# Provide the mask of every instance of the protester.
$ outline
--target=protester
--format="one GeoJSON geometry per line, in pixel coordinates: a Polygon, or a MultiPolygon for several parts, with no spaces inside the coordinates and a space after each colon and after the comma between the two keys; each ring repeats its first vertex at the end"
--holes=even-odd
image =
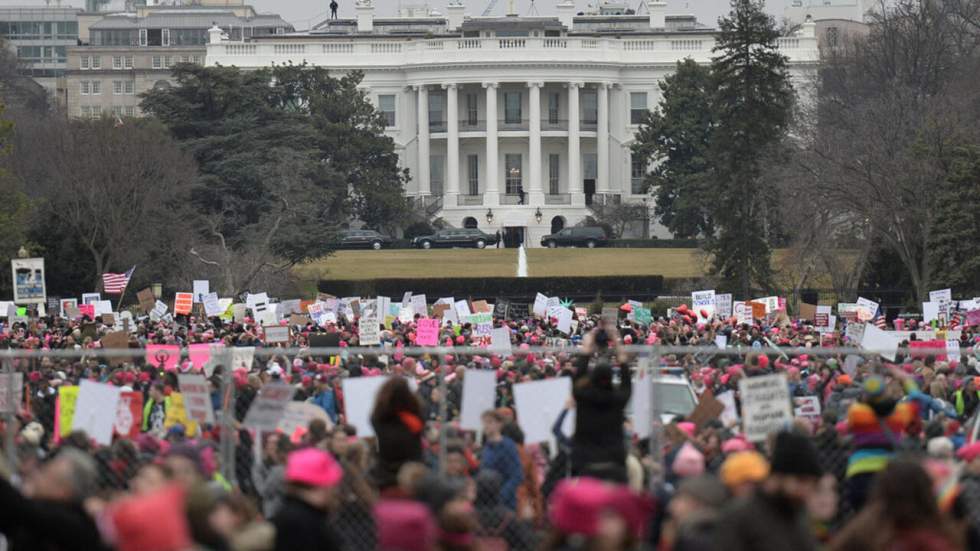
{"type": "Polygon", "coordinates": [[[328,452],[309,448],[293,452],[289,456],[286,469],[286,495],[278,512],[271,520],[276,530],[274,551],[337,551],[341,549],[339,540],[326,520],[336,487],[343,475],[342,469],[328,452]]]}

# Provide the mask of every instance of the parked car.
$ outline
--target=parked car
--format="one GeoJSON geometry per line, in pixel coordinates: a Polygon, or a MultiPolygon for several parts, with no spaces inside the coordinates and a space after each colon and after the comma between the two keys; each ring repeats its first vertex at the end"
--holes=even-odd
{"type": "Polygon", "coordinates": [[[336,247],[343,249],[369,248],[377,250],[390,246],[393,242],[393,239],[374,230],[362,229],[360,230],[346,230],[339,233],[336,247]]]}
{"type": "Polygon", "coordinates": [[[440,247],[473,247],[481,249],[496,244],[496,237],[485,233],[478,229],[463,228],[463,229],[450,228],[439,230],[431,235],[415,237],[412,241],[413,247],[425,249],[440,247]]]}
{"type": "Polygon", "coordinates": [[[554,248],[561,246],[583,246],[589,248],[606,245],[609,242],[602,227],[573,227],[563,229],[557,233],[546,235],[541,238],[541,245],[545,247],[554,248]]]}
{"type": "MultiPolygon", "coordinates": [[[[671,422],[676,417],[686,417],[697,407],[698,397],[688,379],[682,376],[659,374],[653,378],[654,388],[653,396],[649,399],[655,404],[662,423],[666,424],[671,422]]],[[[638,380],[634,378],[633,393],[625,411],[628,416],[633,416],[634,402],[639,391],[638,380]]]]}

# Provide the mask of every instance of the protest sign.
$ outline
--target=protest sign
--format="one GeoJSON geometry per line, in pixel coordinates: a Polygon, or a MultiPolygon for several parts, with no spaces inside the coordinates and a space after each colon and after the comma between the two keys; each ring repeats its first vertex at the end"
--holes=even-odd
{"type": "Polygon", "coordinates": [[[88,304],[80,304],[78,307],[78,311],[81,316],[86,316],[89,320],[94,320],[95,316],[95,306],[92,302],[88,304]]]}
{"type": "Polygon", "coordinates": [[[858,320],[858,305],[855,303],[838,303],[838,317],[845,319],[849,322],[858,320]]]}
{"type": "Polygon", "coordinates": [[[20,304],[43,304],[46,300],[44,258],[16,258],[11,260],[13,289],[13,302],[20,304]]]}
{"type": "Polygon", "coordinates": [[[537,317],[544,317],[547,312],[547,307],[548,297],[544,295],[540,293],[536,293],[535,299],[533,305],[533,315],[537,317]]]}
{"type": "MultiPolygon", "coordinates": [[[[252,347],[231,347],[231,359],[232,369],[243,368],[247,370],[251,370],[256,348],[252,347]]],[[[311,341],[311,347],[313,346],[312,339],[311,341]]]]}
{"type": "Polygon", "coordinates": [[[184,401],[184,397],[182,393],[178,392],[172,392],[169,396],[169,405],[166,410],[163,428],[167,430],[178,425],[184,427],[186,436],[193,437],[198,433],[198,423],[188,417],[184,401]]]}
{"type": "Polygon", "coordinates": [[[727,348],[728,339],[727,335],[715,335],[715,344],[718,348],[723,349],[727,348]]]}
{"type": "Polygon", "coordinates": [[[180,346],[173,345],[147,344],[145,348],[145,361],[156,368],[168,371],[175,369],[180,359],[180,346]]]}
{"type": "Polygon", "coordinates": [[[409,306],[403,306],[399,308],[398,319],[400,323],[406,324],[411,323],[414,319],[415,312],[413,308],[410,304],[409,306]]]}
{"type": "MultiPolygon", "coordinates": [[[[188,356],[194,368],[197,369],[205,370],[205,366],[209,363],[213,352],[211,347],[219,348],[223,347],[223,344],[207,343],[194,343],[188,345],[188,356]]],[[[211,375],[205,372],[206,377],[211,375]]]]}
{"type": "Polygon", "coordinates": [[[0,374],[0,413],[16,413],[23,399],[23,374],[19,372],[10,374],[6,373],[0,374]]]}
{"type": "Polygon", "coordinates": [[[691,296],[692,307],[700,322],[704,322],[709,320],[713,317],[715,308],[715,290],[695,291],[691,296]]]}
{"type": "Polygon", "coordinates": [[[290,401],[287,405],[277,426],[277,430],[293,439],[296,434],[304,434],[308,429],[310,422],[317,420],[324,421],[328,431],[333,428],[333,424],[326,412],[320,407],[311,403],[304,402],[290,401]]]}
{"type": "Polygon", "coordinates": [[[111,445],[113,429],[115,425],[118,403],[120,397],[121,389],[113,385],[98,383],[83,379],[80,384],[71,427],[72,431],[83,430],[98,443],[106,446],[111,445]]]}
{"type": "Polygon", "coordinates": [[[937,361],[945,361],[946,357],[942,352],[947,349],[946,340],[933,338],[928,340],[919,340],[908,342],[909,354],[912,358],[917,358],[922,359],[928,356],[934,356],[937,361]]]}
{"type": "Polygon", "coordinates": [[[725,427],[731,427],[737,424],[739,420],[734,394],[732,391],[726,391],[716,396],[717,400],[724,404],[724,409],[719,416],[719,418],[725,427]]]}
{"type": "Polygon", "coordinates": [[[899,344],[899,340],[892,334],[879,328],[872,324],[865,324],[860,346],[864,349],[874,351],[890,361],[894,362],[899,344]]]}
{"type": "Polygon", "coordinates": [[[940,315],[940,309],[941,303],[931,301],[922,303],[923,322],[927,324],[938,320],[940,315]]]}
{"type": "Polygon", "coordinates": [[[107,300],[98,300],[94,305],[94,316],[102,316],[106,314],[111,314],[113,310],[112,308],[111,301],[107,300]]]}
{"type": "Polygon", "coordinates": [[[457,315],[460,320],[471,314],[467,300],[460,300],[455,303],[454,307],[457,315]]]}
{"type": "Polygon", "coordinates": [[[484,300],[472,301],[472,308],[471,308],[474,313],[493,313],[494,309],[487,301],[484,300]]]}
{"type": "Polygon", "coordinates": [[[370,422],[370,416],[375,404],[375,397],[380,389],[389,378],[385,376],[377,377],[344,378],[342,385],[346,422],[356,428],[358,438],[374,437],[375,435],[372,424],[370,422]]]}
{"type": "Polygon", "coordinates": [[[290,331],[289,326],[271,325],[273,326],[263,326],[263,331],[265,335],[265,342],[270,344],[279,343],[289,343],[290,331]]]}
{"type": "Polygon", "coordinates": [[[819,422],[821,418],[821,408],[818,396],[803,396],[801,397],[793,397],[794,409],[794,416],[805,418],[813,422],[819,422]]]}
{"type": "Polygon", "coordinates": [[[652,321],[652,313],[651,309],[641,307],[639,308],[635,308],[633,313],[635,321],[643,325],[650,325],[652,321]]]}
{"type": "Polygon", "coordinates": [[[980,309],[972,310],[967,313],[966,320],[966,324],[969,326],[980,326],[980,309]]]}
{"type": "Polygon", "coordinates": [[[302,305],[303,301],[296,299],[292,299],[288,300],[284,300],[279,303],[279,307],[277,311],[280,316],[284,317],[295,314],[302,314],[306,311],[304,306],[302,305]]]}
{"type": "Polygon", "coordinates": [[[719,318],[726,319],[730,318],[733,313],[733,294],[715,294],[715,313],[719,318]]]}
{"type": "Polygon", "coordinates": [[[455,310],[453,309],[453,305],[448,305],[443,303],[439,303],[432,306],[432,317],[444,320],[446,319],[446,313],[450,311],[455,315],[455,310]]]}
{"type": "Polygon", "coordinates": [[[632,414],[633,433],[640,439],[649,437],[652,432],[654,421],[654,410],[652,405],[653,393],[652,385],[653,381],[646,369],[641,369],[638,376],[633,378],[630,406],[632,414]]]}
{"type": "Polygon", "coordinates": [[[569,308],[560,307],[558,311],[557,322],[557,329],[565,334],[570,335],[571,333],[571,326],[573,313],[569,308]]]}
{"type": "Polygon", "coordinates": [[[747,303],[751,308],[751,314],[754,319],[761,319],[765,318],[767,308],[764,303],[756,302],[747,303]]]}
{"type": "Polygon", "coordinates": [[[432,318],[422,318],[417,321],[416,330],[416,344],[420,346],[436,346],[439,342],[439,330],[440,324],[439,320],[432,318]]]}
{"type": "Polygon", "coordinates": [[[719,417],[725,408],[725,404],[717,399],[715,397],[712,391],[708,388],[701,396],[698,404],[692,412],[688,416],[688,420],[694,423],[699,427],[702,427],[708,423],[719,417]]]}
{"type": "Polygon", "coordinates": [[[469,323],[473,326],[473,335],[490,337],[493,327],[493,319],[492,314],[486,313],[478,313],[470,315],[465,318],[464,322],[469,323]]]}
{"type": "Polygon", "coordinates": [[[101,299],[101,294],[96,292],[97,293],[82,293],[82,304],[93,304],[101,299]]]}
{"type": "Polygon", "coordinates": [[[947,357],[949,362],[954,362],[959,363],[961,360],[961,355],[960,344],[958,340],[952,339],[947,339],[946,342],[947,357]]]}
{"type": "Polygon", "coordinates": [[[204,303],[204,297],[210,294],[209,284],[209,280],[193,280],[192,285],[193,303],[204,303]]]}
{"type": "Polygon", "coordinates": [[[510,301],[502,298],[498,298],[494,304],[493,315],[498,318],[507,319],[509,315],[510,305],[510,301]]]}
{"type": "Polygon", "coordinates": [[[480,430],[482,426],[481,417],[484,412],[494,408],[496,393],[496,373],[492,370],[483,370],[467,369],[464,373],[462,395],[462,406],[460,416],[460,427],[464,430],[480,430]]]}
{"type": "Polygon", "coordinates": [[[285,411],[295,392],[295,387],[282,383],[272,383],[263,386],[254,400],[243,422],[246,427],[264,431],[274,431],[284,415],[285,411]]]}
{"type": "Polygon", "coordinates": [[[141,392],[131,392],[121,392],[119,397],[113,429],[114,434],[122,437],[135,439],[139,436],[141,429],[143,402],[143,396],[141,392]]]}
{"type": "Polygon", "coordinates": [[[490,349],[495,352],[503,354],[509,354],[512,350],[510,329],[506,326],[504,327],[494,328],[491,332],[491,338],[490,349]]]}
{"type": "Polygon", "coordinates": [[[799,319],[814,322],[816,317],[817,307],[816,305],[805,303],[800,303],[799,308],[799,319]]]}
{"type": "Polygon", "coordinates": [[[865,330],[866,324],[855,321],[851,321],[847,325],[845,332],[845,336],[848,340],[849,343],[853,345],[861,343],[865,330]]]}
{"type": "Polygon", "coordinates": [[[150,319],[154,321],[160,320],[167,312],[169,308],[165,303],[157,299],[153,308],[149,313],[150,319]]]}
{"type": "MultiPolygon", "coordinates": [[[[567,377],[522,383],[513,386],[513,393],[515,401],[518,423],[525,436],[525,444],[545,442],[553,439],[551,429],[571,395],[571,378],[567,377]]],[[[567,413],[563,427],[564,434],[570,435],[573,433],[574,421],[574,410],[567,413]]]]}
{"type": "Polygon", "coordinates": [[[197,374],[178,374],[178,381],[180,392],[184,399],[184,407],[188,418],[199,424],[214,424],[214,415],[208,383],[203,375],[197,374]]]}
{"type": "Polygon", "coordinates": [[[362,315],[359,320],[359,340],[360,344],[365,346],[380,345],[380,335],[381,331],[380,326],[379,312],[375,309],[362,315]]]}
{"type": "Polygon", "coordinates": [[[427,295],[421,294],[419,295],[412,295],[410,303],[414,312],[424,316],[428,316],[428,310],[426,296],[427,295]]]}
{"type": "Polygon", "coordinates": [[[778,431],[788,426],[792,421],[792,413],[790,397],[787,380],[785,374],[777,374],[744,378],[739,380],[739,389],[741,398],[743,431],[749,441],[755,442],[764,441],[769,433],[778,431]]]}
{"type": "Polygon", "coordinates": [[[79,386],[63,386],[58,388],[58,397],[56,403],[56,423],[54,428],[56,441],[66,436],[72,432],[73,420],[79,392],[79,386]]]}
{"type": "Polygon", "coordinates": [[[736,319],[736,324],[741,325],[752,324],[752,310],[750,304],[740,301],[733,302],[733,315],[736,319]]]}
{"type": "MultiPolygon", "coordinates": [[[[129,335],[127,331],[115,331],[105,334],[100,340],[101,344],[104,349],[111,350],[129,349],[129,335]]],[[[130,358],[119,356],[114,356],[109,358],[109,364],[115,366],[130,361],[130,358]]]]}
{"type": "Polygon", "coordinates": [[[149,313],[154,307],[156,300],[156,298],[150,288],[142,289],[137,293],[137,297],[140,308],[144,313],[149,313]]]}
{"type": "Polygon", "coordinates": [[[948,288],[946,289],[930,291],[929,294],[929,301],[938,303],[947,302],[952,302],[952,294],[951,289],[948,288]]]}
{"type": "Polygon", "coordinates": [[[202,300],[206,316],[210,318],[220,316],[224,310],[221,306],[217,292],[213,292],[207,294],[202,297],[202,300]]]}
{"type": "Polygon", "coordinates": [[[70,298],[72,299],[61,299],[59,303],[60,312],[62,316],[68,317],[74,319],[74,317],[69,315],[68,310],[70,308],[74,309],[77,313],[78,299],[70,298]]]}
{"type": "Polygon", "coordinates": [[[180,315],[188,315],[192,312],[193,306],[193,293],[179,292],[175,294],[174,307],[174,313],[180,315]]]}
{"type": "Polygon", "coordinates": [[[859,321],[869,321],[877,315],[879,309],[879,305],[877,302],[861,297],[859,297],[857,301],[857,312],[859,321]]]}

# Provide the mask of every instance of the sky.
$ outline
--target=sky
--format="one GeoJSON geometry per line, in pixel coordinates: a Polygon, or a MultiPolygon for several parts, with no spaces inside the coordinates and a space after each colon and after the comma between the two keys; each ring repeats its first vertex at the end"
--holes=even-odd
{"type": "MultiPolygon", "coordinates": [[[[298,30],[306,29],[325,18],[330,0],[245,0],[253,5],[259,13],[278,13],[298,30]]],[[[668,15],[694,14],[701,23],[714,27],[718,17],[728,12],[729,0],[668,0],[668,15]]],[[[400,4],[421,4],[426,0],[375,0],[376,16],[395,16],[400,4]]],[[[480,16],[491,0],[462,0],[467,7],[467,15],[480,16]]],[[[539,15],[554,15],[556,0],[537,0],[534,7],[539,15]]],[[[0,6],[43,6],[46,0],[0,0],[0,6]]],[[[339,12],[341,17],[354,17],[355,0],[338,0],[340,7],[339,12]]],[[[779,19],[788,0],[777,0],[767,3],[767,10],[779,19]]],[[[531,0],[515,0],[517,13],[524,15],[530,14],[531,0]]],[[[444,14],[448,0],[428,0],[431,8],[444,14]]],[[[506,13],[508,0],[498,0],[492,15],[502,15],[506,13]]],[[[578,11],[583,11],[600,0],[575,0],[578,11]]],[[[64,6],[84,7],[84,0],[61,0],[64,6]]],[[[642,0],[626,0],[628,6],[636,9],[642,0]]],[[[122,0],[113,0],[112,6],[122,6],[122,0]]]]}

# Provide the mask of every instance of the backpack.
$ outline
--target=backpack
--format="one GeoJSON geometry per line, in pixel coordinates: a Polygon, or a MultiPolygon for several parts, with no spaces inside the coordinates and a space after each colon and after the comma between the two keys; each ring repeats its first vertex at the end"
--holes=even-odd
{"type": "Polygon", "coordinates": [[[487,531],[476,537],[477,548],[483,551],[509,551],[509,545],[503,534],[508,527],[514,515],[509,511],[503,517],[498,526],[494,529],[487,531]]]}

